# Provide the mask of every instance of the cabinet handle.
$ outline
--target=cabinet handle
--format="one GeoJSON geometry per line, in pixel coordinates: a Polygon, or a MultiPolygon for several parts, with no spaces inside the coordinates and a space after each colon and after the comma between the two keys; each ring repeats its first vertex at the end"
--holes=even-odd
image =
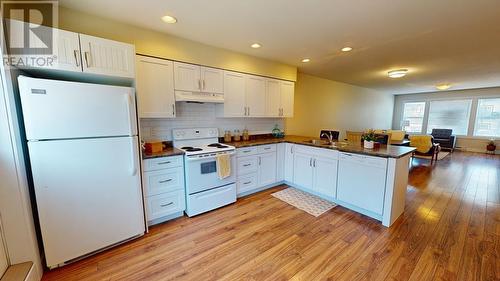
{"type": "Polygon", "coordinates": [[[251,164],[245,164],[242,166],[246,167],[251,166],[251,164]]]}
{"type": "Polygon", "coordinates": [[[166,161],[164,162],[159,162],[156,164],[161,165],[172,163],[170,162],[172,161],[166,161]]]}
{"type": "Polygon", "coordinates": [[[242,183],[245,185],[252,183],[251,181],[249,181],[247,182],[242,183]]]}
{"type": "Polygon", "coordinates": [[[202,90],[201,89],[201,79],[198,79],[198,89],[202,90]]]}
{"type": "Polygon", "coordinates": [[[172,113],[175,118],[176,113],[175,115],[175,104],[172,104],[172,113]]]}
{"type": "Polygon", "coordinates": [[[250,150],[245,150],[247,151],[241,151],[244,153],[248,153],[252,151],[250,150]]]}
{"type": "Polygon", "coordinates": [[[295,153],[294,152],[294,145],[292,145],[291,148],[291,154],[295,153]]]}
{"type": "Polygon", "coordinates": [[[312,164],[312,158],[310,158],[310,164],[309,162],[311,168],[312,164]]]}
{"type": "Polygon", "coordinates": [[[261,164],[261,157],[259,155],[259,167],[261,164]]]}
{"type": "Polygon", "coordinates": [[[316,167],[316,159],[314,159],[313,162],[313,167],[316,167]]]}
{"type": "Polygon", "coordinates": [[[205,80],[202,80],[202,86],[204,90],[205,88],[205,80]]]}
{"type": "Polygon", "coordinates": [[[88,52],[84,52],[84,56],[86,64],[86,67],[89,68],[91,66],[90,61],[91,60],[90,57],[90,53],[88,52]]]}
{"type": "Polygon", "coordinates": [[[79,51],[78,50],[74,50],[74,54],[75,62],[77,67],[80,67],[80,64],[78,59],[79,53],[79,51]]]}
{"type": "Polygon", "coordinates": [[[270,147],[265,147],[264,150],[270,150],[272,148],[270,147]]]}
{"type": "Polygon", "coordinates": [[[250,107],[248,107],[248,116],[250,116],[250,107]]]}
{"type": "Polygon", "coordinates": [[[161,204],[160,207],[166,207],[173,204],[175,202],[170,202],[166,204],[161,204]]]}
{"type": "Polygon", "coordinates": [[[164,183],[172,181],[172,179],[166,179],[168,180],[162,180],[158,182],[160,183],[164,183]]]}
{"type": "Polygon", "coordinates": [[[247,114],[247,107],[244,107],[244,116],[248,115],[247,114]]]}

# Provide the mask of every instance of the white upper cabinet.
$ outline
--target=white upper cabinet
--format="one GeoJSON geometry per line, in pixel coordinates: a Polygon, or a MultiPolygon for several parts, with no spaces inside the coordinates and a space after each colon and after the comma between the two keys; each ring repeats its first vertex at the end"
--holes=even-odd
{"type": "Polygon", "coordinates": [[[280,86],[281,108],[281,117],[293,117],[294,109],[294,82],[284,81],[280,81],[280,86]]]}
{"type": "Polygon", "coordinates": [[[227,117],[241,117],[246,116],[246,109],[245,86],[245,74],[234,72],[228,71],[224,71],[224,104],[217,104],[217,115],[227,117]]]}
{"type": "Polygon", "coordinates": [[[135,48],[133,45],[96,37],[82,34],[80,34],[80,42],[82,57],[83,71],[89,73],[123,77],[132,78],[135,76],[134,65],[135,48]]]}
{"type": "Polygon", "coordinates": [[[81,72],[82,68],[79,35],[78,33],[70,32],[63,30],[58,29],[54,29],[57,43],[57,59],[56,57],[54,68],[61,70],[81,72]]]}
{"type": "Polygon", "coordinates": [[[201,82],[202,90],[203,92],[214,93],[218,93],[222,94],[224,91],[223,84],[224,86],[224,77],[223,75],[224,71],[220,69],[205,67],[201,67],[201,82]]]}
{"type": "Polygon", "coordinates": [[[262,117],[266,116],[266,101],[265,82],[265,78],[257,76],[251,75],[246,75],[246,96],[247,116],[254,117],[262,117]]]}
{"type": "Polygon", "coordinates": [[[137,73],[136,78],[136,87],[138,99],[139,113],[139,117],[146,118],[171,118],[175,117],[175,100],[173,70],[173,62],[168,60],[167,60],[137,55],[136,58],[137,73]]]}
{"type": "Polygon", "coordinates": [[[270,117],[281,116],[281,110],[280,81],[275,79],[266,79],[266,115],[270,117]]]}
{"type": "Polygon", "coordinates": [[[194,92],[213,93],[222,94],[224,91],[224,70],[201,66],[187,63],[175,62],[174,64],[175,90],[179,91],[194,92]]]}
{"type": "Polygon", "coordinates": [[[200,74],[200,66],[186,63],[174,62],[174,75],[175,79],[174,80],[175,90],[183,91],[196,92],[200,92],[202,88],[202,84],[200,74]]]}

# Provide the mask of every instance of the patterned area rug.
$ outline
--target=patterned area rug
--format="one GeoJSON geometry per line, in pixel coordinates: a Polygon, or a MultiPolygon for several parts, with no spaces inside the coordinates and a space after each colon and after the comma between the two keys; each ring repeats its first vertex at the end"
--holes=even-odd
{"type": "Polygon", "coordinates": [[[329,202],[316,196],[307,193],[294,188],[286,188],[286,189],[276,192],[271,195],[289,204],[310,214],[316,217],[338,205],[329,202]]]}

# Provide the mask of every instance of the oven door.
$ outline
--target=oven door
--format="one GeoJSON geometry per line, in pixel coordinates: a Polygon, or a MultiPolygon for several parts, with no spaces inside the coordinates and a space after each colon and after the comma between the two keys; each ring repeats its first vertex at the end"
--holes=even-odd
{"type": "Polygon", "coordinates": [[[224,179],[219,179],[217,171],[216,158],[212,156],[204,158],[190,158],[186,157],[185,169],[186,175],[186,189],[188,194],[192,194],[203,191],[219,187],[228,184],[235,183],[236,179],[236,161],[235,154],[231,153],[230,159],[231,165],[231,172],[230,176],[224,179]]]}

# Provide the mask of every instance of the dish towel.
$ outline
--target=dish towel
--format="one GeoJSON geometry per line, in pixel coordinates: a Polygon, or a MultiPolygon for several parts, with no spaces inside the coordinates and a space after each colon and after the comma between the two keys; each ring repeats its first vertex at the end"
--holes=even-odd
{"type": "Polygon", "coordinates": [[[226,154],[220,154],[216,156],[216,163],[218,175],[219,179],[223,179],[229,177],[231,174],[231,170],[230,155],[226,154]]]}
{"type": "Polygon", "coordinates": [[[414,136],[410,136],[410,146],[416,148],[417,152],[424,153],[428,153],[432,146],[432,136],[428,135],[412,135],[414,136]]]}

